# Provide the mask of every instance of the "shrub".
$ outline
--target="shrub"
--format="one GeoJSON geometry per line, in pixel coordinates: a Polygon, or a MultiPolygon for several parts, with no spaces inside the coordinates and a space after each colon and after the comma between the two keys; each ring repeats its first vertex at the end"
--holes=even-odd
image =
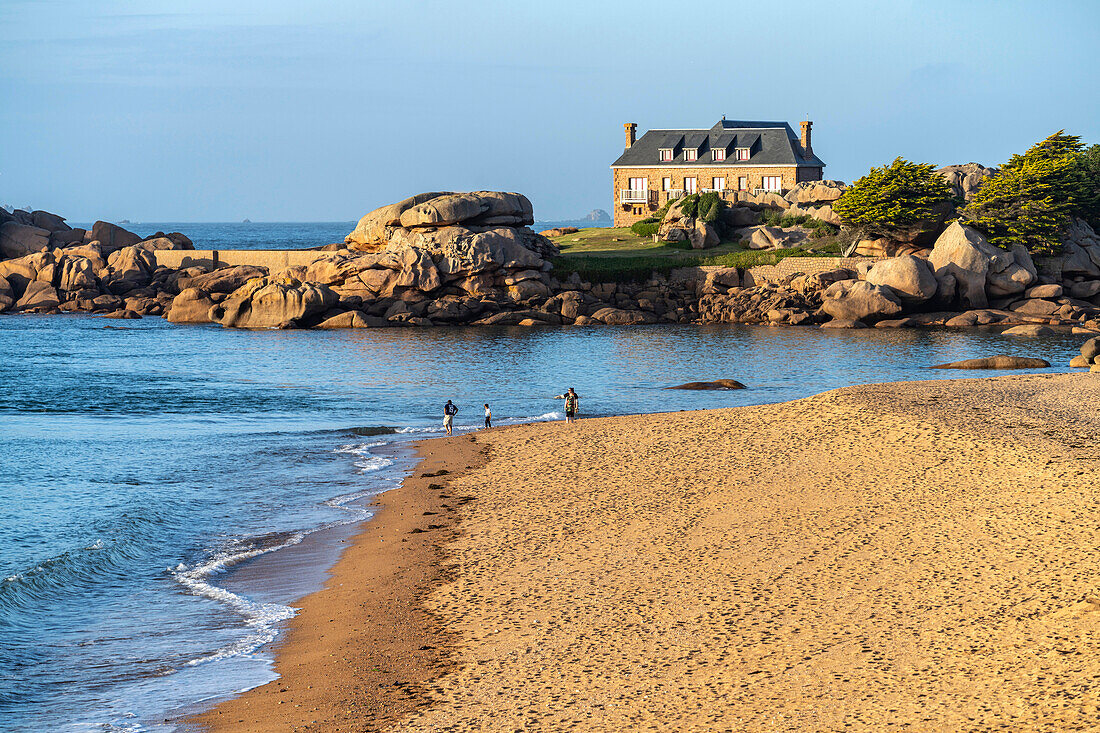
{"type": "Polygon", "coordinates": [[[832,207],[845,224],[866,234],[876,236],[888,236],[910,228],[934,215],[934,208],[953,199],[952,189],[941,175],[936,173],[933,165],[914,163],[899,157],[890,165],[872,169],[848,188],[832,207]]]}
{"type": "Polygon", "coordinates": [[[691,194],[680,198],[680,209],[685,217],[689,217],[694,218],[698,209],[699,199],[699,194],[691,194]]]}
{"type": "Polygon", "coordinates": [[[985,182],[961,213],[966,220],[984,233],[990,242],[1003,248],[1019,242],[1035,254],[1057,254],[1061,249],[1060,233],[1069,216],[1078,215],[1088,218],[1096,192],[1096,179],[1091,176],[1091,155],[1083,152],[1080,138],[1060,131],[1031,147],[1022,155],[1014,155],[997,174],[985,182]]]}
{"type": "Polygon", "coordinates": [[[652,218],[648,218],[634,223],[630,228],[633,233],[640,237],[649,237],[657,233],[660,227],[660,221],[652,218]]]}

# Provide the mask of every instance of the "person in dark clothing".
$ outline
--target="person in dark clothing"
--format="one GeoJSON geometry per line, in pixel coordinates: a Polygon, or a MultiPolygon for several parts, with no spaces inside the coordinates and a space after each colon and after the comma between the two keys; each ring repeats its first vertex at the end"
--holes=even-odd
{"type": "Polygon", "coordinates": [[[444,427],[448,436],[452,435],[453,423],[453,419],[458,411],[456,407],[451,400],[448,400],[444,407],[444,427]]]}

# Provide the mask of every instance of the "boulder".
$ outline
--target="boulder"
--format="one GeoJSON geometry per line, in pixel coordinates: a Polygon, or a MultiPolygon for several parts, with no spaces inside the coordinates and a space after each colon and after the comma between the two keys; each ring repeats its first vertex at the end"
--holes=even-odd
{"type": "Polygon", "coordinates": [[[86,257],[75,255],[63,255],[57,259],[59,272],[58,279],[58,288],[63,291],[98,290],[99,284],[95,274],[95,269],[93,261],[86,257]]]}
{"type": "Polygon", "coordinates": [[[1091,279],[1100,278],[1100,238],[1086,222],[1075,218],[1070,221],[1063,234],[1063,254],[1056,259],[1060,266],[1061,276],[1067,278],[1082,276],[1091,279]]]}
{"type": "Polygon", "coordinates": [[[693,249],[704,249],[717,246],[721,241],[716,229],[711,225],[705,222],[701,219],[696,219],[693,229],[688,232],[688,237],[693,249]]]}
{"type": "Polygon", "coordinates": [[[991,270],[1002,271],[1015,262],[1012,255],[989,244],[979,232],[955,221],[937,239],[930,255],[930,260],[938,280],[950,274],[956,279],[959,297],[965,306],[973,308],[984,308],[988,306],[986,287],[987,276],[991,270]]]}
{"type": "Polygon", "coordinates": [[[229,294],[243,286],[251,279],[263,277],[268,274],[266,268],[244,265],[229,267],[219,269],[192,277],[180,285],[190,288],[197,288],[210,293],[224,293],[229,294]]]}
{"type": "Polygon", "coordinates": [[[1088,340],[1081,346],[1080,355],[1091,363],[1095,363],[1100,357],[1100,337],[1095,337],[1088,340]]]}
{"type": "Polygon", "coordinates": [[[171,305],[166,314],[166,318],[169,322],[178,323],[211,323],[210,310],[216,303],[209,292],[194,287],[184,288],[172,301],[171,305]]]}
{"type": "Polygon", "coordinates": [[[1077,355],[1070,360],[1069,365],[1072,368],[1089,368],[1091,365],[1090,361],[1081,355],[1077,355]]]}
{"type": "Polygon", "coordinates": [[[759,220],[760,216],[759,212],[747,207],[735,206],[728,206],[721,209],[719,213],[719,219],[723,224],[729,228],[740,228],[755,225],[759,220]]]}
{"type": "Polygon", "coordinates": [[[822,294],[823,302],[821,310],[835,319],[843,321],[870,321],[878,320],[901,313],[902,309],[901,301],[891,288],[874,284],[864,281],[842,280],[832,284],[822,294]]]}
{"type": "Polygon", "coordinates": [[[60,303],[60,299],[55,288],[48,283],[36,280],[28,283],[23,295],[15,304],[15,310],[45,309],[56,308],[60,303]]]}
{"type": "Polygon", "coordinates": [[[641,311],[620,309],[611,307],[606,307],[598,310],[591,314],[590,318],[595,321],[609,325],[635,325],[655,322],[654,316],[641,311]]]}
{"type": "Polygon", "coordinates": [[[1074,282],[1069,287],[1069,293],[1070,297],[1078,299],[1088,299],[1100,295],[1100,280],[1090,280],[1092,281],[1074,282]]]}
{"type": "Polygon", "coordinates": [[[65,230],[52,231],[50,234],[49,243],[50,248],[57,249],[82,244],[86,235],[86,230],[82,229],[69,229],[65,230]]]}
{"type": "Polygon", "coordinates": [[[721,379],[717,380],[704,382],[691,382],[675,386],[665,388],[665,389],[688,390],[727,390],[746,389],[745,385],[735,380],[729,379],[721,379]]]}
{"type": "Polygon", "coordinates": [[[18,258],[0,261],[0,277],[4,277],[9,283],[16,298],[21,298],[28,284],[33,281],[40,281],[52,285],[56,275],[56,264],[53,252],[43,251],[18,258]]]}
{"type": "Polygon", "coordinates": [[[513,300],[520,301],[524,301],[536,297],[545,298],[551,295],[550,288],[539,280],[523,280],[507,286],[507,293],[513,300]]]}
{"type": "Polygon", "coordinates": [[[933,366],[932,369],[1030,369],[1051,367],[1050,363],[1043,359],[1003,355],[997,356],[971,359],[933,366]]]}
{"type": "Polygon", "coordinates": [[[1053,335],[1056,331],[1046,326],[1045,325],[1022,325],[1009,328],[1001,332],[1001,335],[1017,336],[1024,337],[1037,337],[1053,335]]]}
{"type": "Polygon", "coordinates": [[[156,261],[150,251],[136,245],[130,245],[114,251],[108,256],[106,274],[102,279],[105,285],[116,295],[122,295],[136,289],[148,286],[152,279],[152,275],[156,268],[156,261]]]}
{"type": "Polygon", "coordinates": [[[318,324],[316,328],[323,329],[368,328],[385,326],[389,325],[386,319],[369,315],[357,310],[353,310],[330,317],[318,324]]]}
{"type": "Polygon", "coordinates": [[[18,258],[34,253],[44,251],[49,248],[50,234],[49,230],[43,228],[21,224],[13,221],[8,221],[0,226],[0,259],[18,258]]]}
{"type": "Polygon", "coordinates": [[[0,312],[4,312],[10,309],[16,303],[16,298],[12,287],[6,278],[0,276],[0,312]]]}
{"type": "Polygon", "coordinates": [[[967,164],[947,166],[936,171],[947,180],[957,198],[970,201],[975,193],[985,180],[993,176],[999,169],[991,168],[972,162],[967,164]]]}
{"type": "Polygon", "coordinates": [[[1053,284],[1045,284],[1029,288],[1024,294],[1024,297],[1028,299],[1037,299],[1058,298],[1062,297],[1064,290],[1061,285],[1053,284]]]}
{"type": "Polygon", "coordinates": [[[139,242],[134,246],[153,251],[160,250],[170,250],[187,249],[181,246],[175,241],[165,236],[148,238],[139,242]]]}
{"type": "Polygon", "coordinates": [[[429,255],[441,275],[462,277],[500,269],[543,269],[547,258],[558,255],[559,250],[551,241],[526,228],[503,227],[469,228],[462,226],[450,226],[432,230],[398,228],[395,231],[377,264],[394,269],[402,269],[402,263],[411,262],[417,255],[408,253],[409,248],[429,255]]]}
{"type": "Polygon", "coordinates": [[[51,233],[69,231],[73,228],[66,224],[64,218],[46,211],[36,210],[31,213],[31,224],[35,227],[45,229],[51,233]]]}
{"type": "Polygon", "coordinates": [[[920,303],[930,299],[936,294],[938,283],[930,264],[925,260],[910,255],[876,262],[867,273],[866,281],[872,285],[887,286],[904,301],[920,303]]]}
{"type": "Polygon", "coordinates": [[[580,230],[576,227],[559,227],[541,231],[539,233],[543,236],[550,238],[564,235],[577,233],[580,230]]]}
{"type": "Polygon", "coordinates": [[[371,251],[385,245],[393,228],[399,226],[401,214],[416,205],[449,192],[431,192],[418,194],[397,203],[375,209],[361,218],[353,231],[344,238],[350,249],[371,251]]]}
{"type": "Polygon", "coordinates": [[[86,235],[86,242],[97,241],[104,252],[108,254],[126,247],[134,246],[142,240],[140,236],[114,224],[97,220],[93,226],[91,232],[86,235]]]}
{"type": "Polygon", "coordinates": [[[1032,316],[1048,316],[1057,313],[1061,307],[1060,304],[1048,300],[1040,299],[1029,299],[1016,302],[1009,308],[1016,313],[1032,316]]]}
{"type": "Polygon", "coordinates": [[[303,283],[295,279],[268,276],[251,280],[220,303],[214,305],[210,310],[210,319],[226,327],[247,328],[271,328],[290,323],[299,323],[332,307],[338,300],[338,295],[326,286],[313,283],[303,283]]]}
{"type": "Polygon", "coordinates": [[[401,226],[407,228],[448,226],[466,222],[488,225],[501,225],[520,226],[533,223],[533,210],[529,200],[521,194],[505,192],[477,191],[478,192],[442,194],[412,206],[401,213],[399,220],[401,226]]]}
{"type": "Polygon", "coordinates": [[[802,205],[809,204],[825,204],[839,199],[847,188],[846,184],[840,181],[831,180],[811,181],[799,183],[784,196],[789,203],[802,205]]]}

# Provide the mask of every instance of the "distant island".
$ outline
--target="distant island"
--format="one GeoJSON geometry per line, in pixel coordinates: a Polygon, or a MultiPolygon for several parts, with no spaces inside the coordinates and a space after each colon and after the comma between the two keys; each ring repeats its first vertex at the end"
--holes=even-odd
{"type": "Polygon", "coordinates": [[[595,209],[580,220],[583,221],[597,223],[611,222],[611,217],[608,212],[602,209],[595,209]]]}
{"type": "Polygon", "coordinates": [[[251,224],[252,222],[250,219],[246,218],[242,220],[242,223],[247,224],[251,224]]]}

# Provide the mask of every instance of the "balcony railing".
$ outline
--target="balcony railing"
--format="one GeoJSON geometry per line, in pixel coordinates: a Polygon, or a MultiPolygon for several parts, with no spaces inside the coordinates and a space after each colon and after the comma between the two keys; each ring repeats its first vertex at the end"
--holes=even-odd
{"type": "Polygon", "coordinates": [[[774,193],[779,195],[783,195],[783,190],[781,189],[753,188],[753,195],[759,195],[767,193],[774,193]]]}
{"type": "Polygon", "coordinates": [[[667,201],[672,201],[681,198],[685,195],[685,191],[682,189],[672,189],[664,191],[667,201]]]}
{"type": "Polygon", "coordinates": [[[656,197],[655,193],[644,189],[640,190],[622,189],[620,192],[620,203],[625,204],[646,204],[656,197]]]}

